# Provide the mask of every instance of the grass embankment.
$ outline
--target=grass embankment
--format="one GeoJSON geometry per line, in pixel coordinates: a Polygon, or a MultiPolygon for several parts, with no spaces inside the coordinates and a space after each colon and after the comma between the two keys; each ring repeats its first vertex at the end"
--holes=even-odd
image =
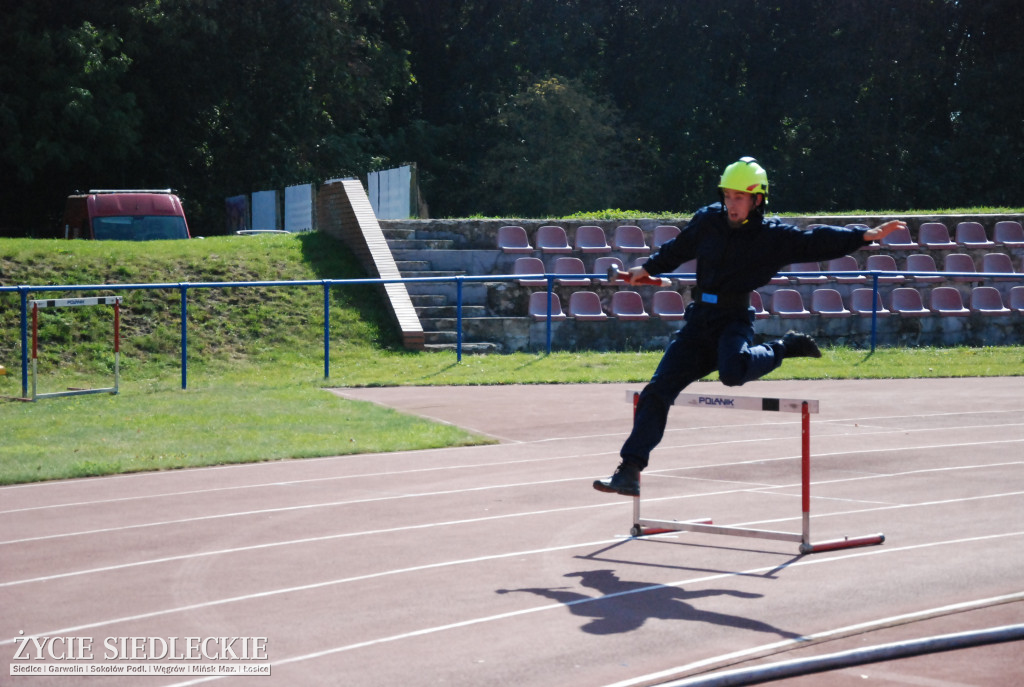
{"type": "MultiPolygon", "coordinates": [[[[226,463],[428,448],[488,441],[455,428],[401,415],[376,406],[342,400],[322,390],[326,386],[646,382],[661,356],[657,353],[573,353],[466,356],[458,364],[454,353],[413,353],[401,350],[375,286],[357,286],[331,289],[331,379],[323,380],[323,294],[321,286],[196,290],[188,292],[189,389],[180,390],[179,292],[177,288],[123,292],[121,394],[42,399],[34,404],[0,401],[4,440],[0,447],[0,484],[226,463]]],[[[0,240],[0,283],[34,285],[345,279],[365,276],[348,251],[327,236],[310,234],[294,236],[223,237],[192,241],[136,243],[0,240]]],[[[880,350],[829,349],[822,360],[792,360],[768,379],[1000,376],[1024,374],[1024,348],[880,350]]],[[[40,318],[39,392],[111,385],[111,312],[104,306],[45,310],[40,318]]],[[[0,293],[0,363],[9,369],[0,380],[0,395],[17,396],[21,391],[18,295],[0,293]]],[[[45,297],[112,295],[110,291],[45,293],[45,297]]]]}

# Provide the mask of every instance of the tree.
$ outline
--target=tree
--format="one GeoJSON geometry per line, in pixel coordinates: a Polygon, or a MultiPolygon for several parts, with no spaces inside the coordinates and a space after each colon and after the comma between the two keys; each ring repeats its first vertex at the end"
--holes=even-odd
{"type": "Polygon", "coordinates": [[[616,108],[607,100],[589,95],[580,83],[555,76],[532,84],[511,98],[492,120],[495,142],[480,164],[480,206],[484,213],[534,217],[557,216],[583,210],[604,209],[629,200],[633,177],[629,170],[627,137],[622,133],[616,108]]]}

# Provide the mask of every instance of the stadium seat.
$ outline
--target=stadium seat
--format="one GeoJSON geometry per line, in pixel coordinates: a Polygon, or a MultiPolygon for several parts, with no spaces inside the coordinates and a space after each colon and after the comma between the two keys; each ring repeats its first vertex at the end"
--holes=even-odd
{"type": "Polygon", "coordinates": [[[1024,314],[1024,286],[1015,286],[1010,291],[1008,301],[1008,305],[1011,310],[1019,313],[1024,314]]]}
{"type": "Polygon", "coordinates": [[[685,312],[685,305],[683,297],[679,292],[672,290],[660,290],[653,293],[652,306],[652,310],[654,315],[664,320],[683,320],[685,312]]]}
{"type": "Polygon", "coordinates": [[[971,248],[980,248],[994,245],[992,241],[988,240],[984,227],[979,222],[961,222],[957,225],[956,232],[956,243],[962,247],[971,248]]]}
{"type": "Polygon", "coordinates": [[[783,271],[803,273],[790,279],[794,279],[799,284],[810,284],[814,285],[828,283],[828,278],[821,274],[821,267],[819,263],[815,262],[799,262],[790,265],[783,271]]]}
{"type": "Polygon", "coordinates": [[[660,248],[666,242],[674,238],[680,233],[680,229],[678,227],[669,225],[660,225],[655,227],[653,235],[653,249],[656,250],[660,248]]]}
{"type": "MultiPolygon", "coordinates": [[[[859,288],[852,291],[850,299],[850,308],[853,313],[862,316],[872,316],[872,297],[875,291],[871,288],[859,288]]],[[[880,294],[875,299],[876,316],[880,317],[887,317],[891,313],[885,307],[880,294]]]]}
{"type": "MultiPolygon", "coordinates": [[[[860,267],[855,257],[848,255],[828,261],[826,268],[826,272],[856,272],[860,271],[860,267]]],[[[830,277],[840,284],[864,284],[868,282],[868,277],[863,275],[847,275],[843,276],[836,276],[830,277]]]]}
{"type": "Polygon", "coordinates": [[[504,253],[531,253],[534,249],[530,244],[525,230],[520,226],[503,226],[499,228],[497,239],[498,246],[504,253]]]}
{"type": "Polygon", "coordinates": [[[949,231],[945,224],[937,222],[925,222],[919,227],[918,238],[918,243],[923,247],[935,250],[953,249],[958,246],[950,237],[949,231]]]}
{"type": "Polygon", "coordinates": [[[766,319],[771,316],[764,307],[762,297],[760,293],[756,291],[752,291],[750,295],[751,305],[755,311],[755,319],[766,319]]]}
{"type": "MultiPolygon", "coordinates": [[[[983,257],[982,268],[982,272],[987,273],[994,273],[1011,274],[1015,273],[1010,256],[1004,253],[986,253],[983,257]]],[[[991,280],[998,281],[1016,281],[1015,277],[995,277],[991,280]]]]}
{"type": "Polygon", "coordinates": [[[883,238],[880,243],[881,247],[894,250],[899,250],[916,249],[920,247],[912,238],[909,229],[901,228],[892,232],[883,238]]]}
{"type": "Polygon", "coordinates": [[[638,292],[627,290],[620,290],[613,293],[611,305],[612,315],[622,320],[633,321],[647,320],[651,317],[645,310],[642,298],[638,292]]]}
{"type": "MultiPolygon", "coordinates": [[[[541,275],[545,274],[545,267],[543,262],[540,258],[532,257],[521,257],[516,259],[513,269],[513,275],[541,275]]],[[[547,282],[546,278],[522,278],[515,280],[522,286],[532,287],[535,286],[547,286],[547,282]]]]}
{"type": "Polygon", "coordinates": [[[942,316],[965,316],[970,314],[970,310],[964,307],[962,296],[956,288],[947,286],[933,288],[931,292],[930,297],[930,305],[932,311],[942,316]]]}
{"type": "MultiPolygon", "coordinates": [[[[871,242],[869,243],[864,243],[859,250],[873,251],[880,249],[880,244],[877,242],[871,242]]],[[[846,228],[867,230],[871,228],[867,225],[863,224],[854,223],[845,225],[846,228]]]]}
{"type": "MultiPolygon", "coordinates": [[[[567,256],[560,256],[555,261],[554,270],[554,274],[586,275],[585,267],[583,262],[580,258],[567,256]]],[[[582,276],[570,278],[556,278],[558,284],[570,286],[583,286],[590,285],[591,279],[587,277],[582,276]]]]}
{"type": "Polygon", "coordinates": [[[616,251],[627,253],[649,253],[651,249],[646,243],[645,237],[643,232],[639,226],[631,225],[623,225],[616,228],[613,239],[613,245],[616,251]]]}
{"type": "MultiPolygon", "coordinates": [[[[685,262],[673,271],[675,273],[696,275],[697,267],[697,259],[693,259],[685,262]]],[[[681,285],[686,285],[691,286],[696,284],[696,276],[691,277],[681,277],[676,280],[681,285]]]]}
{"type": "Polygon", "coordinates": [[[1009,315],[1012,311],[1004,306],[1001,295],[995,287],[985,286],[979,286],[972,289],[970,300],[970,311],[984,315],[990,316],[1009,315]]]}
{"type": "Polygon", "coordinates": [[[778,289],[772,294],[771,305],[771,313],[781,317],[792,318],[807,318],[812,314],[804,308],[802,297],[798,291],[791,289],[778,289]]]}
{"type": "MultiPolygon", "coordinates": [[[[595,259],[594,266],[594,273],[606,275],[610,267],[614,266],[621,271],[625,270],[624,264],[620,258],[611,256],[602,256],[595,259]]],[[[609,283],[605,275],[605,278],[599,278],[598,283],[608,284],[609,283]]]]}
{"type": "MultiPolygon", "coordinates": [[[[926,254],[912,254],[907,256],[906,263],[906,272],[939,272],[932,255],[926,254]]],[[[945,281],[946,277],[936,274],[934,275],[914,275],[910,277],[913,281],[924,283],[936,283],[945,281]]]]}
{"type": "Polygon", "coordinates": [[[547,225],[539,227],[536,236],[536,242],[538,247],[544,253],[572,253],[572,248],[568,242],[565,230],[560,226],[547,225]]]}
{"type": "Polygon", "coordinates": [[[606,253],[612,251],[611,247],[607,242],[605,232],[600,226],[592,225],[585,225],[577,228],[575,235],[575,249],[580,252],[587,253],[606,253]]]}
{"type": "MultiPolygon", "coordinates": [[[[547,291],[536,291],[530,294],[529,307],[529,314],[535,320],[547,320],[548,295],[547,291]]],[[[556,293],[551,293],[551,320],[565,320],[567,316],[562,310],[559,297],[556,293]]]]}
{"type": "Polygon", "coordinates": [[[888,272],[893,274],[885,276],[879,276],[878,283],[883,284],[894,284],[906,282],[905,276],[898,273],[895,260],[892,255],[885,254],[869,255],[866,260],[865,265],[868,271],[881,272],[888,272]]]}
{"type": "Polygon", "coordinates": [[[839,292],[834,289],[826,288],[819,288],[812,291],[811,304],[811,313],[830,318],[842,318],[849,317],[853,314],[844,306],[842,298],[839,292]]]}
{"type": "Polygon", "coordinates": [[[980,281],[980,278],[966,274],[976,272],[975,265],[971,256],[966,254],[958,253],[946,255],[944,266],[944,271],[948,273],[961,273],[963,276],[950,276],[949,279],[959,282],[971,282],[980,281]]]}
{"type": "Polygon", "coordinates": [[[920,292],[915,288],[901,287],[893,290],[891,296],[891,311],[896,314],[906,317],[916,317],[927,316],[931,314],[930,310],[924,307],[920,292]]]}
{"type": "Polygon", "coordinates": [[[569,315],[578,320],[585,321],[603,321],[608,319],[608,315],[603,311],[600,298],[596,293],[589,291],[577,291],[571,294],[569,304],[569,315]]]}
{"type": "Polygon", "coordinates": [[[1024,247],[1024,228],[1019,222],[1013,221],[1001,221],[996,223],[994,230],[994,239],[995,243],[1010,247],[1024,247]]]}

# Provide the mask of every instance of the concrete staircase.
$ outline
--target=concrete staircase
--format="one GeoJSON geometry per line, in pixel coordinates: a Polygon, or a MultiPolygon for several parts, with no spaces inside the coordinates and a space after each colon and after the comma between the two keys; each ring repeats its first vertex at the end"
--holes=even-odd
{"type": "MultiPolygon", "coordinates": [[[[407,282],[407,288],[423,329],[425,350],[455,350],[457,346],[458,298],[456,282],[407,282]]],[[[435,269],[430,257],[455,249],[455,239],[446,238],[417,238],[415,229],[403,228],[385,228],[384,233],[402,278],[422,278],[464,276],[468,273],[462,269],[435,269]]],[[[489,315],[486,305],[486,285],[478,283],[465,283],[463,290],[463,303],[462,312],[464,327],[462,350],[467,353],[487,353],[504,350],[501,341],[469,340],[465,333],[467,320],[485,318],[489,315]]]]}

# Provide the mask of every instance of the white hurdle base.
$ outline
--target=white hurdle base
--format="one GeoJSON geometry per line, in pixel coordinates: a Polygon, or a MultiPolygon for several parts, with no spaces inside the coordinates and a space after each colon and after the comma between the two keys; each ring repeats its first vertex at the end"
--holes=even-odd
{"type": "MultiPolygon", "coordinates": [[[[680,394],[675,404],[712,408],[800,413],[802,417],[802,533],[796,533],[717,525],[707,518],[684,521],[649,519],[642,518],[640,512],[641,496],[633,497],[633,526],[630,531],[631,536],[636,537],[682,531],[784,541],[799,544],[799,553],[806,554],[884,543],[885,537],[882,533],[817,542],[812,542],[810,535],[810,413],[818,413],[818,400],[763,398],[701,394],[680,394]]],[[[639,392],[629,391],[626,399],[633,404],[634,414],[639,400],[639,392]]]]}

